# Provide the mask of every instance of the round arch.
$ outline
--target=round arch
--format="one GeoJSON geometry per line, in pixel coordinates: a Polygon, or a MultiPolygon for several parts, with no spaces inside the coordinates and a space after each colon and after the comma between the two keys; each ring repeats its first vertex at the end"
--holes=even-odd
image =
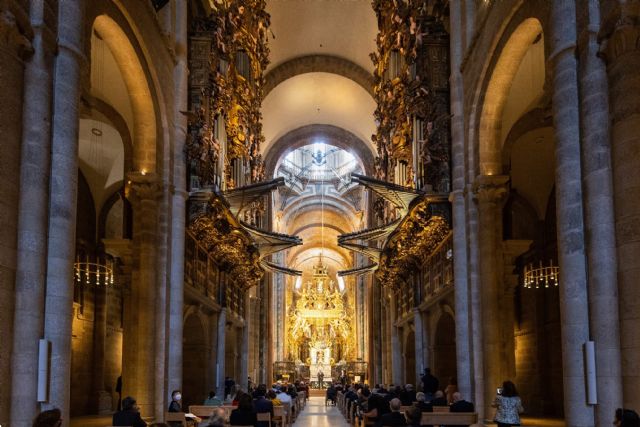
{"type": "Polygon", "coordinates": [[[317,139],[322,138],[328,144],[341,148],[354,154],[361,163],[367,175],[373,175],[373,153],[367,144],[351,132],[336,126],[324,124],[314,124],[297,128],[287,133],[274,142],[265,154],[265,169],[267,176],[272,176],[277,168],[278,164],[285,155],[298,148],[314,143],[317,139]]]}
{"type": "Polygon", "coordinates": [[[133,140],[133,169],[142,171],[156,172],[156,116],[151,92],[143,66],[135,49],[127,35],[114,19],[107,15],[100,15],[95,18],[93,25],[94,30],[106,44],[113,56],[123,77],[132,106],[134,119],[133,140]]]}
{"type": "Polygon", "coordinates": [[[543,28],[538,18],[527,18],[519,24],[517,28],[511,33],[502,50],[493,69],[485,92],[480,115],[478,134],[479,159],[480,173],[484,175],[497,175],[502,173],[501,141],[500,136],[503,112],[512,82],[525,55],[530,46],[542,32],[543,28]]]}
{"type": "Polygon", "coordinates": [[[323,55],[315,54],[294,58],[279,65],[268,72],[265,78],[264,95],[266,97],[268,93],[285,80],[304,73],[321,72],[336,74],[347,78],[354,81],[367,91],[373,97],[373,78],[372,74],[357,64],[344,58],[330,55],[323,55]]]}

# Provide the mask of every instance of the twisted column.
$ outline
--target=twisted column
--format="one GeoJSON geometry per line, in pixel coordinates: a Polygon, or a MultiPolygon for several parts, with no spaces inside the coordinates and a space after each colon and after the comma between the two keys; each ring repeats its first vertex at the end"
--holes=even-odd
{"type": "Polygon", "coordinates": [[[497,176],[484,175],[478,177],[474,186],[474,195],[479,214],[478,233],[480,267],[482,330],[482,346],[484,374],[484,415],[492,413],[491,402],[496,389],[506,378],[505,363],[506,359],[504,345],[502,341],[502,330],[505,326],[501,322],[499,306],[499,298],[501,287],[502,257],[502,207],[508,193],[508,176],[496,175],[497,176]]]}

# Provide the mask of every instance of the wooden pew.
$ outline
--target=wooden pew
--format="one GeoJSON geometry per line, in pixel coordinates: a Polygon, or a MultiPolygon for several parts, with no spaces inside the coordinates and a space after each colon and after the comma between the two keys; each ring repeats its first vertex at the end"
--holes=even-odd
{"type": "Polygon", "coordinates": [[[477,413],[447,412],[422,412],[420,425],[471,425],[477,423],[478,415],[477,413]]]}

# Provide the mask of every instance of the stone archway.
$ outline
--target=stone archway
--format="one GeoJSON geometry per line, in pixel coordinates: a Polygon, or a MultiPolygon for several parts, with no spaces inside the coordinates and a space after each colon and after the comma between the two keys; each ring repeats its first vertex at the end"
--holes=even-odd
{"type": "Polygon", "coordinates": [[[542,26],[539,20],[535,18],[528,18],[523,21],[510,36],[501,53],[491,75],[485,94],[478,131],[480,171],[481,175],[499,175],[502,171],[501,140],[500,136],[503,113],[512,83],[522,61],[531,45],[542,32],[542,26]]]}
{"type": "Polygon", "coordinates": [[[188,316],[184,322],[183,343],[183,353],[189,357],[183,357],[183,408],[188,408],[188,405],[201,404],[206,395],[207,362],[206,357],[208,353],[206,344],[205,331],[202,321],[196,313],[188,316]]]}
{"type": "Polygon", "coordinates": [[[94,22],[94,29],[110,50],[119,68],[125,83],[133,111],[134,119],[133,140],[133,168],[138,171],[155,172],[156,166],[156,117],[152,97],[147,78],[139,58],[127,35],[113,19],[106,15],[99,15],[94,22]]]}
{"type": "Polygon", "coordinates": [[[444,312],[439,319],[436,326],[433,350],[433,372],[440,380],[440,388],[444,388],[447,384],[448,378],[456,376],[456,353],[455,330],[455,322],[453,316],[447,312],[444,312]]]}

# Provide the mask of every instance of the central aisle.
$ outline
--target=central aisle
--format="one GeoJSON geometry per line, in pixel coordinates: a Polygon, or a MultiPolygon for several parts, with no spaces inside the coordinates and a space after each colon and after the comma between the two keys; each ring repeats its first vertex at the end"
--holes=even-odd
{"type": "Polygon", "coordinates": [[[325,398],[313,396],[309,398],[306,406],[293,425],[295,427],[350,427],[336,406],[325,406],[325,398]]]}

